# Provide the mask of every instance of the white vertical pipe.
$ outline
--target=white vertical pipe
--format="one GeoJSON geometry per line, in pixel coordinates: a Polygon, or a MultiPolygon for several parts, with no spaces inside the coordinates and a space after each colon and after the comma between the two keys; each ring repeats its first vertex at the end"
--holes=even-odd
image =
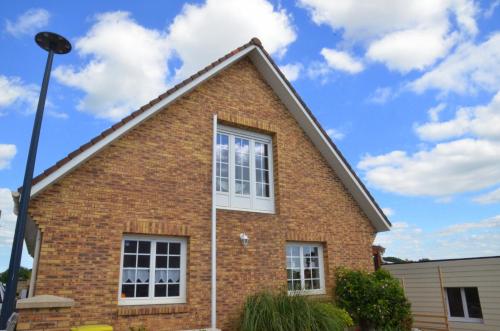
{"type": "Polygon", "coordinates": [[[211,233],[211,259],[212,257],[211,264],[211,326],[212,330],[216,330],[216,248],[217,250],[216,243],[216,185],[216,158],[217,136],[217,116],[218,115],[214,114],[213,119],[213,140],[212,163],[212,200],[211,233]]]}

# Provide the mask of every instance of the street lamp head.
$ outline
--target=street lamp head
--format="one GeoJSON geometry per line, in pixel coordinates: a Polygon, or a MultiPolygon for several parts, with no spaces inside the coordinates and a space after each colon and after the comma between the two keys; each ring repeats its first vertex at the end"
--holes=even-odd
{"type": "Polygon", "coordinates": [[[35,36],[35,40],[38,45],[43,49],[47,51],[52,51],[57,54],[65,54],[70,52],[72,47],[69,41],[63,37],[55,33],[49,32],[40,32],[35,36]]]}

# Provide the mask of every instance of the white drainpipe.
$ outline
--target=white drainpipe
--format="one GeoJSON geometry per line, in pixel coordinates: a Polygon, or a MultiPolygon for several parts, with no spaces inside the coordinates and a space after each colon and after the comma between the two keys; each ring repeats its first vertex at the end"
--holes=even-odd
{"type": "Polygon", "coordinates": [[[216,249],[217,251],[216,242],[216,220],[217,215],[216,210],[216,157],[217,135],[217,116],[218,115],[214,114],[213,119],[213,140],[212,163],[212,201],[211,234],[212,234],[211,241],[211,255],[212,260],[211,269],[211,329],[216,331],[216,306],[217,308],[216,299],[216,249]]]}

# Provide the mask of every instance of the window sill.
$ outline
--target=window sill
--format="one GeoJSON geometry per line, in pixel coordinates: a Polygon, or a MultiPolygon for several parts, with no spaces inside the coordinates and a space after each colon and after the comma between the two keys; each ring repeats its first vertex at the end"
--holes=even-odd
{"type": "Polygon", "coordinates": [[[326,294],[326,290],[324,289],[320,289],[318,290],[302,290],[292,291],[288,291],[288,295],[296,295],[309,296],[324,295],[326,294]]]}
{"type": "Polygon", "coordinates": [[[148,305],[126,306],[118,306],[118,316],[131,316],[148,315],[171,314],[176,314],[185,313],[189,312],[189,308],[187,304],[173,304],[169,305],[148,305]]]}
{"type": "Polygon", "coordinates": [[[236,208],[220,206],[216,206],[217,211],[218,210],[233,211],[247,212],[263,214],[271,214],[271,215],[275,214],[275,211],[273,210],[260,210],[250,209],[236,208]]]}
{"type": "Polygon", "coordinates": [[[449,322],[468,323],[472,323],[481,324],[483,323],[483,319],[475,318],[468,318],[452,317],[448,317],[449,322]]]}

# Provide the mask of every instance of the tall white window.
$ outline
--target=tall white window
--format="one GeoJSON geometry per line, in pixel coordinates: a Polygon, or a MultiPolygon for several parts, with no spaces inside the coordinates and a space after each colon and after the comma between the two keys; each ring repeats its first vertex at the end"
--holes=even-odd
{"type": "Polygon", "coordinates": [[[216,159],[216,175],[217,207],[229,209],[255,211],[262,212],[274,212],[273,166],[272,161],[272,140],[270,136],[265,135],[219,125],[217,134],[216,159]]]}
{"type": "Polygon", "coordinates": [[[119,294],[119,304],[125,305],[182,303],[186,301],[186,242],[185,238],[138,236],[125,236],[122,243],[120,287],[119,294]]]}
{"type": "Polygon", "coordinates": [[[483,318],[479,295],[477,287],[467,287],[463,288],[455,287],[445,288],[445,292],[447,304],[449,320],[452,321],[477,322],[482,322],[483,318]]]}
{"type": "Polygon", "coordinates": [[[300,292],[306,294],[321,294],[325,293],[324,273],[323,262],[323,250],[322,245],[318,244],[302,243],[289,243],[286,247],[286,255],[287,271],[288,289],[289,293],[300,292]]]}

